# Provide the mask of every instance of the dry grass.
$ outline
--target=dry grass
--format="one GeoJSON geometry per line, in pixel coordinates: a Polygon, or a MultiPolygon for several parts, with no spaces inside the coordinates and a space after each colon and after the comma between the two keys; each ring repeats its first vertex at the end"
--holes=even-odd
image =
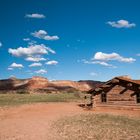
{"type": "Polygon", "coordinates": [[[58,94],[0,94],[0,106],[9,106],[18,105],[27,104],[34,103],[38,103],[45,102],[43,103],[54,102],[73,102],[81,100],[81,98],[82,98],[80,93],[62,93],[58,94]]]}
{"type": "Polygon", "coordinates": [[[54,126],[57,134],[63,140],[139,140],[140,138],[140,119],[129,118],[121,116],[106,115],[96,114],[91,113],[93,114],[81,115],[80,115],[72,117],[67,117],[55,122],[54,126]]]}

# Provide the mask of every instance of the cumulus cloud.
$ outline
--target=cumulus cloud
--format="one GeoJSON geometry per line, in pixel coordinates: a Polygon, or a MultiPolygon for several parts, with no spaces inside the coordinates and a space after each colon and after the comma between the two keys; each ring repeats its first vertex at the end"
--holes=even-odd
{"type": "Polygon", "coordinates": [[[0,41],[0,47],[2,47],[2,43],[0,41]]]}
{"type": "Polygon", "coordinates": [[[46,36],[48,33],[44,30],[38,30],[40,31],[36,31],[33,33],[30,34],[33,35],[33,36],[41,39],[42,37],[43,39],[45,35],[46,36]]]}
{"type": "Polygon", "coordinates": [[[34,62],[45,61],[46,59],[42,57],[34,56],[30,56],[24,59],[27,61],[31,61],[34,62]]]}
{"type": "Polygon", "coordinates": [[[52,36],[48,35],[48,33],[44,30],[38,30],[40,31],[36,31],[30,34],[33,36],[40,39],[49,40],[53,41],[54,40],[58,40],[60,38],[56,35],[52,36]]]}
{"type": "Polygon", "coordinates": [[[42,63],[33,63],[28,66],[30,67],[38,67],[42,66],[42,63]]]}
{"type": "Polygon", "coordinates": [[[13,63],[9,66],[8,70],[11,70],[15,68],[20,68],[18,69],[23,68],[25,67],[21,64],[18,64],[14,62],[15,63],[13,63]]]}
{"type": "Polygon", "coordinates": [[[50,48],[45,46],[44,44],[39,44],[41,45],[33,45],[26,47],[28,48],[22,47],[20,47],[16,49],[9,48],[8,52],[14,56],[19,57],[23,57],[21,56],[26,57],[30,56],[39,55],[48,54],[48,52],[55,53],[55,51],[51,49],[50,48]]]}
{"type": "Polygon", "coordinates": [[[111,53],[107,54],[109,53],[98,52],[97,53],[96,52],[94,56],[91,60],[87,60],[83,59],[82,62],[86,64],[97,64],[108,67],[112,68],[116,68],[118,67],[111,64],[107,62],[109,61],[116,61],[126,63],[131,63],[136,61],[136,59],[130,57],[128,58],[122,56],[116,53],[111,53]]]}
{"type": "Polygon", "coordinates": [[[58,61],[53,60],[51,61],[46,62],[47,65],[57,65],[58,63],[58,61]]]}
{"type": "Polygon", "coordinates": [[[95,53],[93,60],[107,61],[114,60],[127,63],[131,63],[137,60],[134,60],[136,59],[129,57],[131,58],[126,58],[116,53],[111,53],[109,54],[101,52],[96,52],[98,53],[95,53]]]}
{"type": "Polygon", "coordinates": [[[48,35],[44,37],[44,40],[58,40],[59,38],[57,35],[51,36],[48,35]]]}
{"type": "Polygon", "coordinates": [[[43,69],[39,69],[41,70],[35,71],[35,73],[40,74],[46,74],[47,72],[47,70],[43,69]]]}
{"type": "Polygon", "coordinates": [[[106,23],[113,27],[118,28],[131,28],[136,26],[136,24],[134,23],[129,23],[129,21],[125,20],[121,19],[123,20],[113,21],[109,21],[106,23]]]}
{"type": "Polygon", "coordinates": [[[44,16],[46,15],[35,13],[31,14],[26,14],[25,17],[28,18],[43,19],[47,17],[44,16]]]}

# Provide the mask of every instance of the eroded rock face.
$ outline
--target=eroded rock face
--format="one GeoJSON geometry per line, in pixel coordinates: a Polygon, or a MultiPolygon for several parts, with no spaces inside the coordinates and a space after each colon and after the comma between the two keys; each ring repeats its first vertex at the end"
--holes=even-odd
{"type": "Polygon", "coordinates": [[[22,79],[12,78],[4,80],[0,80],[0,90],[17,90],[21,90],[32,91],[31,93],[36,90],[38,93],[38,91],[49,92],[49,93],[54,92],[60,92],[67,91],[65,92],[83,91],[88,91],[93,88],[94,88],[98,85],[102,83],[101,82],[95,81],[72,81],[66,80],[50,81],[46,78],[42,77],[33,77],[29,79],[22,79]]]}
{"type": "Polygon", "coordinates": [[[97,87],[102,84],[104,83],[99,81],[85,80],[80,80],[82,81],[78,81],[78,82],[80,86],[82,91],[83,90],[88,91],[97,87]]]}
{"type": "Polygon", "coordinates": [[[89,89],[90,88],[89,85],[77,82],[73,81],[52,81],[51,83],[55,85],[55,86],[62,87],[72,87],[76,89],[81,91],[85,91],[89,89]]]}
{"type": "Polygon", "coordinates": [[[39,77],[34,77],[28,80],[28,89],[34,90],[32,89],[46,88],[49,84],[49,82],[47,78],[39,77]]]}

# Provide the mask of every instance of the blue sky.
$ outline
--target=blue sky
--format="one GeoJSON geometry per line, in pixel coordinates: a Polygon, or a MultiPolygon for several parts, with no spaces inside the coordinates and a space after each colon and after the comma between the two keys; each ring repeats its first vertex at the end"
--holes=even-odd
{"type": "Polygon", "coordinates": [[[11,76],[15,76],[19,78],[28,78],[34,76],[43,76],[49,79],[66,80],[100,80],[105,81],[115,76],[124,75],[131,75],[132,78],[136,79],[140,79],[140,25],[140,20],[139,16],[140,10],[140,0],[60,0],[43,0],[39,1],[31,0],[0,0],[0,56],[1,61],[0,66],[0,79],[8,78],[11,76]]]}

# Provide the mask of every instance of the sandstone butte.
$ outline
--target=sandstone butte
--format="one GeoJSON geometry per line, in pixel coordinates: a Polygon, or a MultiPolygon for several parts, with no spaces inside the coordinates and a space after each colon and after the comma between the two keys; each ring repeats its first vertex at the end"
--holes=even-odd
{"type": "Polygon", "coordinates": [[[31,91],[36,90],[42,90],[51,92],[52,91],[56,92],[61,91],[79,91],[85,92],[90,90],[98,86],[103,83],[97,81],[87,80],[81,81],[83,80],[79,81],[62,80],[50,81],[47,78],[37,76],[27,79],[18,79],[14,77],[7,79],[0,80],[0,91],[7,91],[12,90],[10,91],[23,90],[31,91]]]}

